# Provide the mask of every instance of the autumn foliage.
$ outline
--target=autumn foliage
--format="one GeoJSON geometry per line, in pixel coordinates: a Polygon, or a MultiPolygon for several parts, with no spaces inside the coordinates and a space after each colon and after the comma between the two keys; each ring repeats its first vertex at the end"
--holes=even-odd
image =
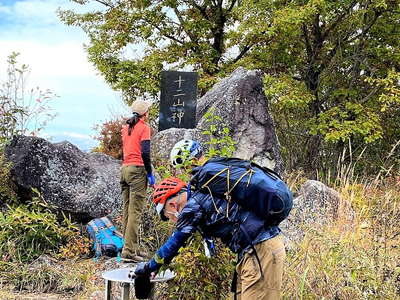
{"type": "Polygon", "coordinates": [[[124,123],[123,117],[118,119],[111,120],[102,124],[96,125],[94,129],[98,132],[98,135],[94,138],[100,142],[98,147],[92,150],[95,152],[99,152],[104,153],[113,157],[117,159],[122,159],[122,147],[121,130],[124,123]]]}

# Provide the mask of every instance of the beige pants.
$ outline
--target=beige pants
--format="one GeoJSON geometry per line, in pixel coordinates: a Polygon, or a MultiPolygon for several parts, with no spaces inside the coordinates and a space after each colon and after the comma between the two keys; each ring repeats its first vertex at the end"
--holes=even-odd
{"type": "Polygon", "coordinates": [[[255,254],[251,251],[245,255],[236,267],[237,275],[238,273],[236,296],[236,300],[271,300],[280,299],[280,295],[281,291],[284,260],[286,256],[284,245],[280,236],[278,236],[255,245],[255,247],[261,266],[263,272],[263,276],[261,275],[260,268],[255,254]]]}
{"type": "Polygon", "coordinates": [[[147,183],[147,177],[145,169],[143,166],[136,166],[131,165],[127,166],[122,166],[121,171],[121,186],[123,202],[123,234],[125,241],[124,247],[122,251],[122,257],[133,257],[139,251],[138,236],[139,223],[142,211],[145,203],[147,183]]]}

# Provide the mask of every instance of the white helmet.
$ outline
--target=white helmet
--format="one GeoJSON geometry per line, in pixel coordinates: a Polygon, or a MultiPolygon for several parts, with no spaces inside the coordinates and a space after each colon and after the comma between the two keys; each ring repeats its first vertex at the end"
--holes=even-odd
{"type": "Polygon", "coordinates": [[[170,153],[170,161],[171,163],[174,167],[179,164],[182,164],[187,157],[184,156],[188,154],[188,158],[200,158],[203,154],[202,148],[199,142],[192,140],[185,139],[176,143],[172,149],[170,153]]]}

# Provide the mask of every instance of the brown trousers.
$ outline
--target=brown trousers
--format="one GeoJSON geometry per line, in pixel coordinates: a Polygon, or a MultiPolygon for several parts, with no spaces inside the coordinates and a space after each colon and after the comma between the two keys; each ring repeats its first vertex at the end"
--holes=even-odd
{"type": "Polygon", "coordinates": [[[122,257],[132,257],[137,254],[139,250],[138,237],[139,224],[142,211],[145,203],[147,183],[147,177],[145,169],[143,166],[137,166],[130,165],[121,167],[121,181],[120,179],[123,202],[123,234],[125,241],[124,247],[122,251],[122,257]]]}
{"type": "Polygon", "coordinates": [[[255,254],[251,251],[245,254],[242,259],[236,267],[236,269],[238,276],[237,280],[236,300],[275,300],[280,298],[284,260],[286,256],[285,248],[280,235],[273,238],[260,243],[254,246],[261,264],[263,275],[261,274],[259,265],[255,254]]]}

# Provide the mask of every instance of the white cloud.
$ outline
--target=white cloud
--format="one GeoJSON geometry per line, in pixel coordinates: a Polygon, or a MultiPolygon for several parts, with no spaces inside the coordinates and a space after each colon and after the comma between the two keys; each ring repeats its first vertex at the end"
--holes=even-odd
{"type": "Polygon", "coordinates": [[[72,132],[64,132],[61,134],[67,137],[77,138],[78,139],[90,140],[93,138],[89,135],[88,135],[72,132]]]}
{"type": "Polygon", "coordinates": [[[31,80],[44,82],[61,77],[65,79],[66,77],[79,78],[85,77],[90,78],[96,77],[96,72],[93,67],[87,60],[87,56],[83,48],[83,44],[86,40],[86,36],[77,28],[68,27],[60,22],[56,14],[56,10],[60,5],[64,8],[69,8],[76,5],[71,6],[71,2],[64,0],[29,0],[27,1],[16,1],[13,6],[0,6],[6,9],[10,19],[15,23],[9,22],[5,24],[0,23],[0,68],[4,71],[6,56],[13,52],[17,52],[21,53],[19,61],[28,64],[32,70],[31,80]]]}
{"type": "Polygon", "coordinates": [[[4,6],[0,4],[0,13],[9,14],[11,13],[11,9],[9,7],[5,6],[4,6]]]}
{"type": "Polygon", "coordinates": [[[67,10],[72,9],[79,12],[89,11],[95,9],[102,9],[103,6],[95,2],[83,6],[68,0],[15,0],[12,5],[8,5],[0,4],[0,11],[13,16],[13,21],[17,24],[28,24],[34,27],[44,27],[50,25],[59,25],[60,23],[59,19],[56,13],[57,9],[67,10]]]}
{"type": "MultiPolygon", "coordinates": [[[[85,53],[81,44],[72,42],[67,40],[61,43],[53,45],[47,45],[33,41],[9,40],[5,41],[0,39],[0,49],[2,49],[2,54],[5,56],[13,52],[18,52],[21,54],[18,60],[21,62],[27,63],[35,73],[35,77],[43,78],[44,77],[56,77],[60,76],[64,77],[73,76],[78,76],[82,77],[87,76],[93,76],[96,74],[94,69],[88,61],[85,53]]],[[[4,62],[4,57],[1,58],[4,62]]]]}
{"type": "Polygon", "coordinates": [[[84,147],[94,142],[91,137],[93,125],[109,118],[109,107],[118,103],[118,95],[106,85],[95,69],[87,60],[87,56],[82,45],[87,41],[87,37],[80,29],[66,26],[59,21],[56,11],[60,6],[64,9],[75,8],[84,9],[68,0],[25,0],[16,2],[8,6],[0,3],[0,82],[4,77],[7,56],[13,51],[21,53],[18,62],[30,65],[31,72],[28,78],[28,88],[38,86],[42,89],[49,89],[60,97],[54,101],[53,106],[58,115],[46,128],[46,133],[56,140],[63,138],[69,138],[84,147]]]}
{"type": "Polygon", "coordinates": [[[15,15],[17,22],[29,23],[30,24],[39,24],[42,26],[59,23],[55,12],[55,11],[59,5],[65,1],[49,1],[33,0],[28,1],[17,1],[13,7],[13,14],[15,15]]]}

